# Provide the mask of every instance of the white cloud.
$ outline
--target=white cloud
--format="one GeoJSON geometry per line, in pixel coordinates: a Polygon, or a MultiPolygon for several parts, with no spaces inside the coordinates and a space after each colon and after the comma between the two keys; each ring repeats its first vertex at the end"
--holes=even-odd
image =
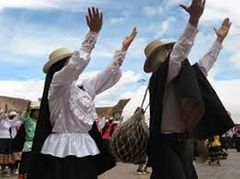
{"type": "Polygon", "coordinates": [[[240,89],[240,80],[233,80],[229,81],[215,81],[213,82],[213,86],[221,99],[227,110],[231,112],[232,118],[236,123],[240,123],[240,116],[239,105],[240,97],[239,93],[240,89]]]}
{"type": "Polygon", "coordinates": [[[240,59],[239,61],[240,57],[240,52],[238,51],[236,51],[236,52],[229,60],[234,66],[240,69],[240,59]]]}
{"type": "Polygon", "coordinates": [[[57,0],[43,0],[39,1],[33,0],[1,0],[0,5],[0,9],[9,8],[31,8],[38,9],[47,8],[51,8],[56,7],[57,0]]]}
{"type": "Polygon", "coordinates": [[[123,22],[126,21],[126,17],[113,17],[109,19],[109,23],[112,25],[115,25],[123,22]]]}
{"type": "Polygon", "coordinates": [[[32,100],[37,100],[40,96],[41,98],[42,94],[44,82],[43,80],[30,80],[28,81],[22,81],[24,82],[16,81],[0,81],[0,86],[1,86],[0,90],[0,94],[1,96],[5,96],[21,98],[32,100]]]}
{"type": "Polygon", "coordinates": [[[137,37],[131,45],[129,49],[128,55],[127,55],[128,57],[126,58],[133,58],[139,60],[139,63],[143,63],[145,58],[144,53],[144,49],[147,43],[147,40],[145,38],[137,37]]]}
{"type": "MultiPolygon", "coordinates": [[[[28,81],[0,81],[0,95],[2,96],[6,96],[22,98],[26,99],[35,100],[42,96],[44,81],[45,80],[30,80],[28,81]]],[[[96,97],[96,104],[99,106],[107,105],[108,106],[115,105],[121,97],[121,95],[127,88],[128,87],[133,84],[136,84],[139,79],[141,79],[141,74],[137,74],[136,72],[130,71],[124,71],[122,77],[118,83],[110,89],[96,97]]],[[[87,78],[96,74],[99,71],[92,71],[90,72],[86,72],[82,74],[81,79],[87,78]]]]}
{"type": "Polygon", "coordinates": [[[65,10],[82,11],[86,9],[86,7],[91,6],[102,6],[102,5],[107,3],[107,0],[100,0],[102,1],[96,0],[43,0],[39,1],[35,0],[1,0],[0,5],[0,10],[3,9],[10,8],[14,8],[33,9],[37,10],[44,9],[58,9],[65,10]]]}
{"type": "Polygon", "coordinates": [[[164,12],[164,10],[162,6],[156,6],[158,7],[154,6],[147,6],[143,7],[143,10],[146,15],[151,17],[154,16],[158,16],[163,14],[164,12]]]}
{"type": "Polygon", "coordinates": [[[171,25],[175,22],[175,18],[173,17],[169,17],[169,18],[165,20],[158,26],[156,27],[155,25],[155,31],[154,38],[159,38],[165,35],[171,27],[171,25]]]}
{"type": "Polygon", "coordinates": [[[206,8],[203,15],[203,19],[202,20],[210,21],[215,20],[220,20],[224,18],[225,17],[230,17],[234,22],[239,24],[240,23],[238,19],[240,12],[238,7],[236,4],[237,1],[235,0],[227,0],[229,1],[221,0],[222,1],[216,0],[206,1],[206,8]]]}
{"type": "Polygon", "coordinates": [[[140,80],[142,76],[139,74],[135,72],[131,71],[126,71],[122,73],[124,74],[123,75],[119,82],[114,86],[110,89],[97,96],[96,101],[97,105],[100,106],[111,106],[116,104],[120,98],[127,98],[130,96],[122,95],[122,94],[129,90],[128,88],[132,85],[137,84],[138,80],[140,80]]]}
{"type": "MultiPolygon", "coordinates": [[[[71,34],[66,33],[66,34],[63,33],[50,28],[45,27],[45,31],[39,32],[38,27],[34,25],[26,25],[24,32],[19,31],[12,33],[8,33],[11,28],[6,27],[0,28],[1,36],[0,34],[1,40],[0,44],[1,46],[0,50],[1,54],[7,54],[14,58],[10,58],[12,59],[6,58],[1,57],[1,62],[6,62],[9,64],[13,63],[16,64],[25,64],[36,60],[40,58],[41,60],[47,59],[49,53],[53,50],[60,47],[66,47],[74,50],[79,48],[84,37],[86,33],[82,29],[77,37],[71,34]]],[[[92,55],[93,58],[112,58],[113,54],[116,49],[121,47],[121,40],[116,38],[114,39],[109,39],[99,40],[94,51],[92,55]]]]}
{"type": "Polygon", "coordinates": [[[173,26],[176,22],[176,18],[172,16],[166,19],[162,20],[161,24],[160,22],[152,22],[146,29],[146,33],[147,31],[150,35],[151,33],[152,39],[159,39],[161,38],[163,40],[168,40],[170,39],[165,39],[164,35],[168,34],[169,30],[169,29],[173,29],[173,26]]]}
{"type": "MultiPolygon", "coordinates": [[[[125,106],[123,113],[125,119],[129,118],[136,108],[136,107],[141,105],[141,103],[146,87],[145,85],[139,87],[138,89],[130,90],[129,86],[136,84],[142,77],[142,75],[132,71],[125,71],[120,81],[114,86],[110,89],[99,95],[96,99],[96,106],[112,106],[116,104],[119,99],[131,98],[130,102],[125,106]]],[[[0,81],[0,96],[6,96],[22,98],[26,99],[35,100],[41,97],[43,88],[44,80],[30,80],[28,81],[22,81],[24,82],[16,81],[0,81]]],[[[240,88],[240,80],[222,81],[214,81],[210,79],[215,89],[226,108],[232,114],[232,118],[235,123],[240,123],[240,117],[239,104],[240,98],[239,94],[240,88]]],[[[94,72],[84,73],[83,78],[91,76],[97,73],[96,71],[94,72]]],[[[147,96],[144,107],[144,109],[149,102],[149,97],[147,96]]],[[[149,119],[149,110],[146,113],[146,118],[149,119]]]]}

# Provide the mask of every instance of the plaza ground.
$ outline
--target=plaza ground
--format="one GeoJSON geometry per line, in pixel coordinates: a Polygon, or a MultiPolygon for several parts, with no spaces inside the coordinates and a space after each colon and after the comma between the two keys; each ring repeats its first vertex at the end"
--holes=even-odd
{"type": "MultiPolygon", "coordinates": [[[[227,160],[222,160],[220,166],[216,165],[209,166],[208,162],[197,164],[199,163],[194,163],[199,177],[199,179],[239,179],[240,177],[240,152],[236,152],[236,150],[230,150],[229,152],[229,156],[227,160]]],[[[146,175],[138,175],[136,174],[136,170],[137,166],[130,164],[128,164],[118,163],[116,167],[111,170],[103,175],[100,176],[99,179],[148,179],[150,178],[150,174],[146,175]]],[[[0,177],[0,179],[17,179],[17,177],[11,177],[3,178],[5,177],[0,177]]]]}

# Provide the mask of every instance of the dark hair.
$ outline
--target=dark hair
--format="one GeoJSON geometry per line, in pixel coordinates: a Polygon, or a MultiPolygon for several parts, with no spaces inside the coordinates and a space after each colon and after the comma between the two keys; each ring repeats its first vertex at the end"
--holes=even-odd
{"type": "Polygon", "coordinates": [[[30,117],[33,118],[33,114],[34,112],[40,110],[38,109],[31,109],[30,112],[30,117]]]}
{"type": "Polygon", "coordinates": [[[41,100],[41,103],[39,113],[39,120],[38,120],[33,143],[32,151],[36,152],[40,152],[43,144],[48,135],[52,132],[52,127],[50,123],[50,113],[49,109],[48,96],[50,85],[52,81],[53,77],[56,72],[60,70],[64,67],[65,63],[68,58],[66,58],[52,65],[48,72],[46,76],[43,93],[41,100]]]}

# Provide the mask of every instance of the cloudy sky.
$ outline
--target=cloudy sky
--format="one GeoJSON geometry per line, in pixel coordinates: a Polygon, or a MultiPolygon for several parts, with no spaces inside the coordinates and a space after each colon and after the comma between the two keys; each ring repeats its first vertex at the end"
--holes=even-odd
{"type": "MultiPolygon", "coordinates": [[[[97,6],[104,12],[104,24],[97,43],[96,47],[93,52],[90,64],[84,72],[83,77],[94,75],[98,71],[104,69],[111,59],[115,50],[121,47],[121,40],[131,31],[132,27],[136,26],[138,31],[138,36],[130,48],[122,68],[124,73],[122,78],[118,84],[108,91],[96,98],[96,106],[111,105],[115,104],[120,98],[133,98],[130,108],[134,109],[134,105],[140,105],[141,97],[147,82],[150,76],[144,73],[142,69],[145,60],[144,49],[147,43],[154,39],[159,39],[167,41],[176,40],[182,32],[187,22],[188,16],[183,10],[178,7],[179,3],[188,4],[191,0],[123,0],[119,1],[105,0],[43,0],[39,1],[33,0],[0,0],[0,95],[19,97],[35,100],[42,95],[43,82],[45,77],[42,71],[42,67],[47,60],[49,53],[56,48],[65,46],[72,49],[79,48],[84,36],[88,31],[85,21],[85,15],[88,6],[97,6]]],[[[233,23],[231,31],[224,43],[224,46],[216,64],[209,74],[208,78],[212,83],[226,107],[232,114],[234,121],[240,123],[240,113],[238,109],[240,101],[240,55],[239,46],[240,24],[240,13],[239,9],[236,5],[236,0],[207,0],[206,7],[204,14],[199,25],[199,32],[196,39],[194,47],[189,57],[192,63],[196,62],[200,57],[204,55],[216,38],[213,28],[219,26],[225,17],[229,17],[233,23]]]]}

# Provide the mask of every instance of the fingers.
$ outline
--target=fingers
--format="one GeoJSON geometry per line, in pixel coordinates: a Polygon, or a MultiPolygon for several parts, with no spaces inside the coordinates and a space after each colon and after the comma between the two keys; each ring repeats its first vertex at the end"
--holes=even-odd
{"type": "Polygon", "coordinates": [[[230,19],[229,18],[225,18],[222,24],[222,26],[227,26],[231,25],[230,19]]]}
{"type": "Polygon", "coordinates": [[[202,7],[205,7],[206,1],[207,0],[203,0],[202,5],[202,7]]]}
{"type": "Polygon", "coordinates": [[[193,0],[192,2],[192,6],[193,5],[204,7],[206,2],[206,0],[193,0]]]}
{"type": "Polygon", "coordinates": [[[137,34],[137,31],[135,26],[129,36],[126,37],[126,40],[129,39],[131,43],[133,40],[134,40],[137,34]]]}
{"type": "Polygon", "coordinates": [[[130,35],[125,38],[122,43],[123,47],[122,45],[122,50],[124,51],[128,50],[129,47],[135,38],[137,34],[137,30],[136,27],[134,27],[131,32],[130,35]]]}
{"type": "Polygon", "coordinates": [[[91,7],[88,8],[88,13],[89,21],[96,20],[101,20],[102,22],[102,12],[99,12],[99,9],[94,7],[89,8],[91,7]]]}
{"type": "Polygon", "coordinates": [[[225,25],[223,24],[228,24],[230,20],[228,17],[226,18],[225,18],[222,24],[225,25]]]}
{"type": "Polygon", "coordinates": [[[137,33],[136,27],[134,27],[130,35],[131,37],[136,38],[134,37],[138,34],[137,33]]]}
{"type": "Polygon", "coordinates": [[[180,4],[182,5],[178,5],[185,10],[187,12],[189,12],[188,8],[184,5],[180,4]]]}
{"type": "Polygon", "coordinates": [[[228,31],[230,28],[232,23],[231,23],[229,18],[225,18],[223,22],[222,23],[221,27],[222,29],[226,29],[228,31]]]}
{"type": "Polygon", "coordinates": [[[206,0],[196,0],[196,2],[194,2],[193,1],[192,6],[204,8],[206,3],[206,0]]]}
{"type": "Polygon", "coordinates": [[[100,12],[100,18],[101,24],[103,21],[103,14],[104,13],[100,12]]]}
{"type": "Polygon", "coordinates": [[[217,35],[218,41],[223,42],[223,41],[228,34],[232,23],[231,23],[229,18],[225,18],[222,23],[219,29],[215,29],[214,27],[214,30],[217,35]]]}
{"type": "Polygon", "coordinates": [[[103,16],[102,12],[100,12],[98,8],[93,7],[89,7],[88,10],[88,15],[86,16],[86,20],[87,24],[90,29],[90,31],[93,31],[98,33],[101,30],[103,22],[103,16]]]}
{"type": "Polygon", "coordinates": [[[92,7],[92,11],[93,17],[96,17],[97,13],[96,11],[98,11],[94,8],[96,7],[92,7]]]}
{"type": "Polygon", "coordinates": [[[197,5],[198,4],[200,0],[192,0],[192,4],[191,2],[192,5],[197,5]]]}
{"type": "Polygon", "coordinates": [[[87,25],[90,26],[90,17],[86,15],[86,17],[87,25]]]}
{"type": "Polygon", "coordinates": [[[93,15],[91,10],[92,9],[88,8],[88,14],[89,20],[92,20],[93,19],[93,15]]]}
{"type": "Polygon", "coordinates": [[[202,2],[202,0],[197,0],[196,3],[197,6],[201,6],[202,2]]]}

